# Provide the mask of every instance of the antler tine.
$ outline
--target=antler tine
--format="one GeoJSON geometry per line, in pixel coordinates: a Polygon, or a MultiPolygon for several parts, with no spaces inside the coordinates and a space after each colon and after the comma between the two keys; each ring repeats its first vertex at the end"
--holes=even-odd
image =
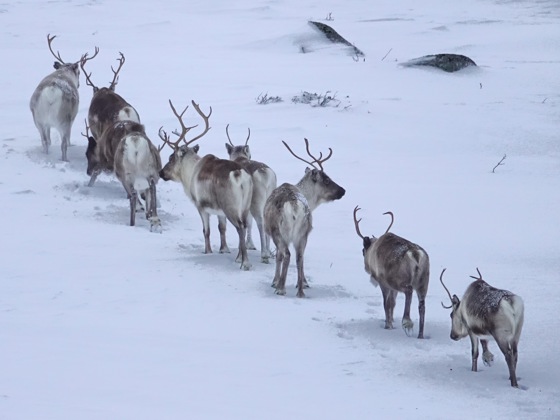
{"type": "Polygon", "coordinates": [[[476,269],[478,273],[479,277],[471,276],[470,277],[476,280],[483,280],[482,277],[480,270],[479,271],[478,266],[476,269]]]}
{"type": "Polygon", "coordinates": [[[99,47],[96,46],[94,50],[94,54],[90,57],[88,52],[84,53],[80,59],[80,64],[83,70],[83,66],[86,62],[91,60],[97,56],[99,52],[99,47]]]}
{"type": "Polygon", "coordinates": [[[385,233],[385,234],[388,233],[393,224],[394,220],[394,216],[392,212],[390,211],[386,211],[388,212],[383,213],[383,215],[387,215],[387,214],[391,216],[391,222],[385,233]]]}
{"type": "Polygon", "coordinates": [[[230,138],[228,129],[229,127],[229,122],[226,126],[226,134],[229,142],[231,146],[235,146],[233,142],[232,142],[230,138]]]}
{"type": "Polygon", "coordinates": [[[323,165],[321,165],[331,157],[333,152],[331,148],[329,148],[329,153],[327,157],[323,159],[322,157],[323,155],[321,151],[318,158],[317,158],[312,155],[310,151],[309,142],[307,138],[304,138],[304,139],[306,146],[306,150],[309,156],[313,158],[320,168],[321,171],[324,171],[323,165]]]}
{"type": "Polygon", "coordinates": [[[357,219],[357,217],[356,216],[358,211],[362,209],[357,206],[354,209],[353,213],[353,217],[356,230],[357,234],[363,239],[365,239],[363,235],[361,233],[359,227],[359,222],[363,219],[357,219]]]}
{"type": "MultiPolygon", "coordinates": [[[[440,276],[440,281],[442,285],[446,291],[451,301],[453,301],[452,295],[451,294],[448,289],[443,282],[443,275],[446,270],[446,268],[444,268],[441,273],[440,276]]],[[[447,306],[444,305],[442,301],[441,303],[443,308],[448,309],[452,308],[453,305],[447,306]]]]}
{"type": "Polygon", "coordinates": [[[121,57],[116,60],[119,61],[119,65],[116,71],[113,68],[113,66],[111,66],[111,70],[113,71],[114,75],[112,82],[111,82],[109,87],[111,90],[115,90],[114,89],[117,84],[119,79],[118,75],[125,61],[125,57],[123,53],[119,51],[120,56],[121,57]]]}
{"type": "Polygon", "coordinates": [[[88,141],[90,136],[89,133],[89,127],[87,121],[87,119],[84,119],[85,126],[86,130],[86,134],[85,135],[82,131],[81,134],[81,135],[85,137],[88,141]]]}
{"type": "Polygon", "coordinates": [[[316,169],[320,169],[314,165],[314,162],[310,162],[302,158],[295,154],[285,141],[282,140],[282,142],[292,155],[298,159],[306,163],[316,169]]]}
{"type": "MultiPolygon", "coordinates": [[[[200,116],[201,116],[205,123],[205,127],[204,131],[187,142],[188,141],[185,141],[186,145],[188,145],[201,138],[202,137],[210,130],[209,119],[212,113],[212,108],[210,105],[208,115],[205,115],[201,110],[198,104],[196,104],[193,99],[191,102],[194,108],[200,116]]],[[[195,125],[194,127],[190,127],[192,128],[196,127],[195,125]]]]}
{"type": "Polygon", "coordinates": [[[59,51],[58,50],[56,55],[52,49],[52,42],[56,37],[56,35],[55,35],[51,37],[49,33],[47,36],[48,46],[50,51],[53,55],[61,64],[65,64],[60,55],[59,51]]]}
{"type": "MultiPolygon", "coordinates": [[[[82,59],[80,63],[80,66],[84,75],[86,79],[86,85],[91,86],[94,90],[94,92],[98,89],[93,83],[90,78],[90,77],[92,73],[91,72],[88,74],[85,69],[84,66],[87,61],[86,59],[82,59]]],[[[97,47],[96,48],[98,51],[97,47]]],[[[93,58],[95,55],[92,57],[93,58]]]]}
{"type": "Polygon", "coordinates": [[[183,139],[181,138],[180,138],[175,142],[170,141],[169,138],[170,137],[164,129],[163,131],[163,126],[158,130],[158,134],[160,138],[163,142],[163,144],[157,147],[159,153],[166,145],[167,145],[171,147],[174,152],[178,149],[180,141],[183,139]]]}
{"type": "Polygon", "coordinates": [[[248,135],[246,140],[245,145],[247,145],[251,134],[250,129],[248,126],[248,135]]]}

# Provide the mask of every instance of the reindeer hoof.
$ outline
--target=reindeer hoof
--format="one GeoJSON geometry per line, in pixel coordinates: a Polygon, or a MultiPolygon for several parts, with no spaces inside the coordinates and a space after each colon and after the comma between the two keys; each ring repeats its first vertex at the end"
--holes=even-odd
{"type": "Polygon", "coordinates": [[[286,295],[286,291],[285,288],[276,288],[275,294],[283,296],[286,295]]]}
{"type": "Polygon", "coordinates": [[[297,294],[295,295],[299,298],[305,298],[305,294],[304,294],[303,290],[298,290],[297,294]]]}
{"type": "MultiPolygon", "coordinates": [[[[219,253],[223,254],[224,253],[230,253],[230,250],[227,246],[225,247],[220,248],[219,253]]],[[[239,261],[235,260],[238,262],[241,262],[239,261]]]]}
{"type": "Polygon", "coordinates": [[[150,223],[150,230],[151,232],[162,233],[162,228],[160,219],[156,217],[153,217],[149,219],[150,223]]]}
{"type": "Polygon", "coordinates": [[[251,269],[252,265],[248,262],[241,264],[241,269],[245,271],[249,271],[251,269]]]}
{"type": "Polygon", "coordinates": [[[265,264],[269,264],[270,263],[269,258],[269,256],[265,256],[261,257],[261,262],[265,264]]]}
{"type": "Polygon", "coordinates": [[[483,352],[483,356],[482,357],[484,365],[489,367],[491,366],[494,359],[494,358],[493,354],[489,351],[487,352],[483,352]]]}

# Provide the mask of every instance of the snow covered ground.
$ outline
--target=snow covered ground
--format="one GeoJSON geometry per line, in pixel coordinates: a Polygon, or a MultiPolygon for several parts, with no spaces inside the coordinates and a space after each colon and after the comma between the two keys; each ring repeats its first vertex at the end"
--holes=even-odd
{"type": "MultiPolygon", "coordinates": [[[[24,0],[0,3],[0,48],[2,52],[0,158],[0,193],[4,225],[0,249],[0,419],[269,419],[560,418],[559,302],[560,298],[560,129],[560,7],[556,1],[362,1],[307,0],[151,2],[76,0],[42,2],[24,0]],[[128,200],[116,177],[102,174],[93,188],[87,187],[84,123],[92,93],[81,75],[81,107],[73,127],[68,163],[60,161],[60,142],[55,141],[49,155],[44,155],[28,106],[32,91],[53,66],[46,34],[57,34],[54,46],[68,62],[99,46],[100,54],[87,65],[96,83],[108,86],[120,50],[127,56],[116,90],[137,108],[151,139],[159,145],[158,127],[178,128],[167,100],[182,108],[193,99],[205,110],[212,107],[211,131],[199,141],[201,152],[225,157],[225,126],[229,123],[231,136],[243,140],[250,126],[253,158],[269,163],[280,182],[298,182],[306,168],[282,146],[282,139],[302,153],[304,136],[316,151],[334,150],[324,169],[348,191],[341,200],[317,208],[304,262],[311,286],[305,299],[295,298],[295,266],[290,267],[286,297],[276,296],[270,286],[275,266],[259,263],[259,251],[250,251],[252,271],[238,270],[234,229],[228,228],[231,255],[218,254],[217,219],[212,219],[214,254],[205,255],[200,217],[178,183],[160,181],[158,188],[163,234],[151,233],[145,219],[139,215],[136,228],[128,226],[128,200]],[[362,245],[354,230],[352,208],[361,206],[362,233],[381,235],[389,223],[384,211],[393,210],[396,219],[392,231],[424,247],[430,255],[432,275],[427,298],[425,341],[406,336],[400,328],[384,330],[381,291],[372,286],[363,268],[362,245]],[[449,312],[439,305],[448,298],[437,278],[444,267],[448,287],[460,297],[479,267],[490,284],[522,295],[526,310],[518,367],[520,389],[510,388],[506,363],[494,342],[495,365],[470,372],[470,341],[451,341],[449,312]],[[398,63],[441,51],[469,55],[479,66],[451,74],[429,68],[402,68],[398,63]],[[307,23],[308,19],[328,23],[366,54],[357,62],[343,48],[327,43],[307,23]],[[291,102],[303,92],[335,94],[340,106],[316,107],[291,102]],[[262,105],[255,100],[261,93],[284,98],[282,103],[262,105]],[[506,153],[505,165],[491,170],[506,153]]],[[[399,294],[394,318],[399,326],[405,298],[399,294]]],[[[418,324],[416,296],[410,314],[418,324]]],[[[199,122],[189,109],[188,123],[199,122]]]]}

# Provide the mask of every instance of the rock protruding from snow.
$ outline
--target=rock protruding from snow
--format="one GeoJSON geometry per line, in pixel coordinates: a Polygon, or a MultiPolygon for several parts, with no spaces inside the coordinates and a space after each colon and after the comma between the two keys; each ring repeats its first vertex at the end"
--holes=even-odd
{"type": "Polygon", "coordinates": [[[310,24],[316,28],[325,35],[327,39],[334,43],[340,43],[349,46],[352,50],[352,54],[361,57],[365,57],[364,53],[354,45],[348,41],[343,37],[335,30],[330,26],[320,22],[313,21],[309,21],[310,24]]]}
{"type": "Polygon", "coordinates": [[[447,72],[455,72],[469,66],[476,66],[476,63],[470,58],[466,56],[457,54],[444,53],[442,54],[428,55],[410,60],[400,64],[407,67],[422,66],[430,66],[438,68],[447,72]]]}

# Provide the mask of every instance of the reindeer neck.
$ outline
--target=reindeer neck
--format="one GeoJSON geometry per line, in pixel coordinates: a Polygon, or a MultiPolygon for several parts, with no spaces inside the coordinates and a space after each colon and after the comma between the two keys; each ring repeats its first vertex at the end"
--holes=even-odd
{"type": "Polygon", "coordinates": [[[301,192],[305,197],[309,205],[310,211],[314,211],[321,203],[319,199],[315,193],[314,195],[313,189],[310,184],[312,182],[308,176],[304,176],[296,185],[296,186],[301,192]]]}
{"type": "Polygon", "coordinates": [[[182,162],[180,174],[181,180],[183,184],[188,195],[190,195],[190,190],[192,182],[196,172],[199,170],[199,164],[202,158],[197,154],[193,154],[191,155],[185,156],[182,162]]]}

